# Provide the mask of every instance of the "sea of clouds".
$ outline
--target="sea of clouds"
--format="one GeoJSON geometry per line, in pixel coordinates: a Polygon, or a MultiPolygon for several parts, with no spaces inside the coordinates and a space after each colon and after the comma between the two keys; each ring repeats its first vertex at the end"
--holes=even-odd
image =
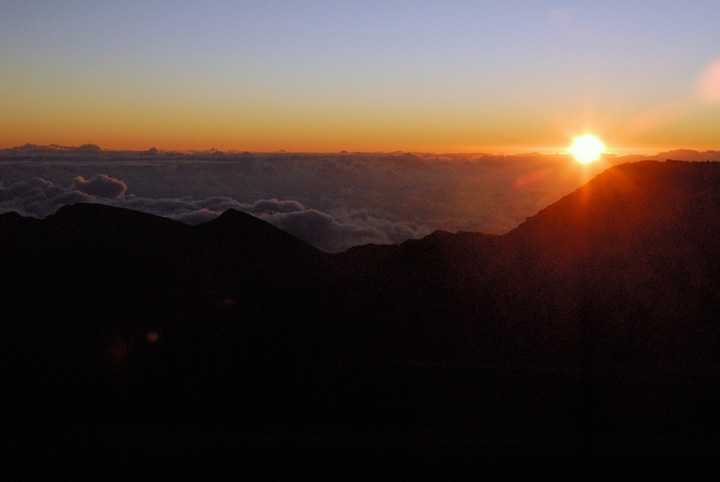
{"type": "MultiPolygon", "coordinates": [[[[100,151],[84,153],[37,149],[29,153],[17,149],[0,151],[0,213],[15,211],[24,216],[43,218],[54,213],[63,205],[81,202],[99,203],[142,211],[192,224],[210,221],[229,208],[250,213],[327,252],[338,252],[367,243],[394,244],[426,235],[437,229],[504,234],[543,208],[576,189],[610,165],[642,158],[610,156],[590,166],[581,166],[565,154],[530,154],[510,156],[379,153],[294,154],[290,153],[137,153],[100,151]]],[[[717,154],[710,150],[705,157],[717,154]]],[[[651,158],[664,159],[662,154],[651,158]]]]}

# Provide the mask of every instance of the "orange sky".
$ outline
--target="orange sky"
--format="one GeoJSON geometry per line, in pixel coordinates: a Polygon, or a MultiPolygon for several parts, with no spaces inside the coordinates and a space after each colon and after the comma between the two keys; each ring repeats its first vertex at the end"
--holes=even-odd
{"type": "Polygon", "coordinates": [[[689,10],[679,2],[661,10],[652,2],[572,2],[561,10],[551,2],[534,2],[530,7],[511,1],[496,5],[425,1],[371,2],[363,8],[344,4],[329,8],[303,2],[187,2],[181,7],[165,1],[139,5],[74,1],[65,6],[36,6],[34,1],[7,0],[0,8],[0,148],[30,143],[72,145],[95,143],[106,149],[206,149],[266,151],[367,151],[484,152],[561,151],[585,131],[599,136],[611,151],[657,151],[670,148],[719,149],[720,140],[720,34],[714,23],[720,16],[720,2],[702,2],[689,10]]]}

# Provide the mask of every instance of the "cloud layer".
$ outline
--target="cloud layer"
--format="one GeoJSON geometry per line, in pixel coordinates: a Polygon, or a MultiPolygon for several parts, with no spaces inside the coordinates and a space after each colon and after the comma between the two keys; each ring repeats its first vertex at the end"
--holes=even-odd
{"type": "Polygon", "coordinates": [[[0,212],[16,211],[22,215],[43,218],[57,211],[62,205],[73,204],[81,202],[98,203],[127,208],[167,217],[193,225],[209,221],[231,208],[253,214],[313,245],[324,251],[339,252],[356,245],[371,243],[381,244],[398,243],[410,238],[421,236],[429,232],[427,228],[404,222],[393,223],[387,220],[374,218],[365,211],[342,212],[338,217],[313,209],[309,209],[296,200],[261,199],[251,203],[242,203],[229,197],[216,196],[198,200],[189,197],[177,198],[152,198],[124,195],[127,187],[123,181],[104,175],[98,175],[87,181],[79,175],[67,188],[38,177],[14,183],[6,188],[0,184],[0,212]]]}
{"type": "MultiPolygon", "coordinates": [[[[326,251],[335,252],[366,243],[399,243],[407,239],[421,237],[437,229],[504,234],[541,209],[576,189],[610,165],[649,157],[611,157],[588,166],[580,166],[566,155],[531,154],[511,156],[387,153],[292,154],[288,153],[135,153],[102,151],[101,156],[84,157],[73,152],[44,150],[31,146],[7,151],[0,158],[0,212],[16,211],[23,215],[43,218],[66,204],[92,202],[124,207],[168,217],[191,224],[205,223],[230,208],[253,214],[326,251]]],[[[672,151],[654,157],[660,160],[688,155],[709,160],[719,152],[672,151]]]]}

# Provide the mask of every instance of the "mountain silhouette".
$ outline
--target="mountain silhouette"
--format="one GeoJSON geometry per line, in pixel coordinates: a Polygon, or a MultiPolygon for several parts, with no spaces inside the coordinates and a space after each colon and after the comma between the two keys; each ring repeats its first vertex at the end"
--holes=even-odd
{"type": "Polygon", "coordinates": [[[503,236],[439,231],[398,245],[366,245],[337,254],[326,254],[251,215],[231,210],[213,221],[195,227],[147,214],[95,204],[68,205],[42,221],[9,213],[0,215],[2,354],[5,387],[4,440],[11,443],[63,438],[79,441],[125,438],[149,440],[370,440],[382,446],[392,440],[443,441],[466,444],[492,440],[495,446],[531,446],[544,455],[561,445],[577,455],[600,451],[625,454],[626,447],[644,447],[653,457],[660,450],[716,447],[720,373],[720,249],[720,164],[666,161],[633,163],[613,167],[503,236]]]}

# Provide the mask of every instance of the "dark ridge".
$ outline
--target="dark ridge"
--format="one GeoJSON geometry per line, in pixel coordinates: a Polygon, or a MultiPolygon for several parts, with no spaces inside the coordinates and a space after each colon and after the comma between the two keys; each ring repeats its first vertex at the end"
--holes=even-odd
{"type": "Polygon", "coordinates": [[[217,218],[210,222],[214,224],[231,224],[237,226],[243,225],[252,226],[259,226],[265,223],[260,219],[250,214],[233,209],[228,209],[217,218]]]}
{"type": "Polygon", "coordinates": [[[108,206],[103,204],[87,203],[78,203],[76,204],[62,206],[57,212],[46,219],[47,223],[60,229],[70,230],[74,229],[93,230],[98,233],[116,234],[124,231],[126,235],[131,235],[135,232],[148,230],[153,231],[159,230],[166,231],[180,231],[184,229],[184,224],[167,218],[130,209],[108,206]]]}
{"type": "Polygon", "coordinates": [[[2,223],[2,226],[6,226],[9,227],[22,222],[25,218],[18,213],[13,211],[1,214],[0,215],[0,223],[2,223]]]}
{"type": "Polygon", "coordinates": [[[238,243],[244,247],[251,245],[262,247],[276,256],[289,251],[300,253],[320,252],[315,248],[284,231],[250,214],[231,209],[229,209],[212,221],[195,226],[194,230],[198,236],[205,236],[208,242],[213,235],[219,238],[213,241],[228,245],[238,243]]]}

